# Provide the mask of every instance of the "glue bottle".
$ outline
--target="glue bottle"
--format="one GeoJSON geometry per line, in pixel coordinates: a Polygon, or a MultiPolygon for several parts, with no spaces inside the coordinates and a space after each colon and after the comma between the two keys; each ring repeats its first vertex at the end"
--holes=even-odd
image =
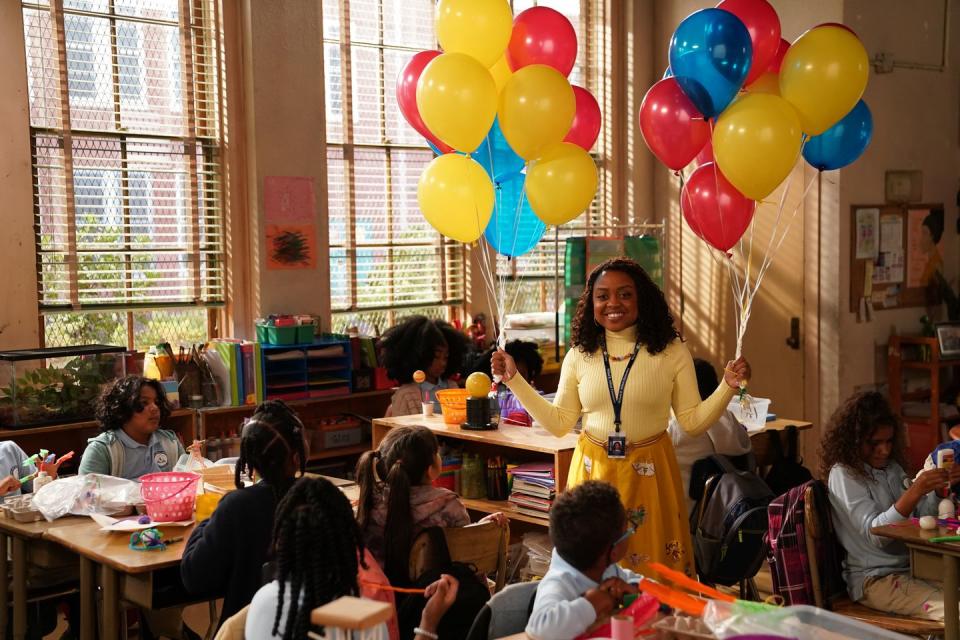
{"type": "Polygon", "coordinates": [[[51,476],[45,471],[39,471],[36,475],[33,480],[33,493],[37,492],[41,487],[47,484],[52,481],[51,476]]]}

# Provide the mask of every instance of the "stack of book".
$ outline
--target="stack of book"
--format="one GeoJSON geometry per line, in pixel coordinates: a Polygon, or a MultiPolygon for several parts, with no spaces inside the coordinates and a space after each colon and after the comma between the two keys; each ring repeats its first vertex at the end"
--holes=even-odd
{"type": "Polygon", "coordinates": [[[512,487],[509,499],[519,513],[543,518],[547,518],[555,496],[555,480],[554,467],[552,463],[526,463],[513,468],[510,472],[513,478],[512,487]]]}

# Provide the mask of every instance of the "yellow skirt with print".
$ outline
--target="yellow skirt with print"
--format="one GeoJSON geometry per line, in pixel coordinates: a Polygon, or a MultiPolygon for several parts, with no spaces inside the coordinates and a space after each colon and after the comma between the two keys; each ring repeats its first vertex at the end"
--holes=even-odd
{"type": "Polygon", "coordinates": [[[654,561],[683,572],[690,576],[694,575],[694,559],[682,484],[671,440],[664,432],[659,436],[637,443],[628,444],[626,458],[607,458],[606,445],[585,434],[581,435],[571,461],[567,484],[568,489],[587,480],[607,481],[618,489],[629,519],[636,527],[636,532],[629,540],[626,555],[619,563],[625,567],[641,573],[645,572],[644,564],[654,561]]]}

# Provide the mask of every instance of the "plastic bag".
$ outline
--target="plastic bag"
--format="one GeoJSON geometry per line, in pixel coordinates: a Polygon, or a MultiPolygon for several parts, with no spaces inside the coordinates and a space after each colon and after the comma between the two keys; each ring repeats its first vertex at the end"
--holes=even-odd
{"type": "Polygon", "coordinates": [[[174,467],[172,471],[182,471],[199,472],[203,469],[214,465],[214,462],[200,456],[196,456],[189,452],[181,455],[174,467]]]}
{"type": "Polygon", "coordinates": [[[141,504],[140,486],[138,482],[101,474],[87,474],[57,479],[45,485],[33,494],[33,505],[49,522],[68,514],[79,515],[101,514],[110,515],[128,508],[132,505],[141,504]]]}
{"type": "Polygon", "coordinates": [[[859,640],[893,640],[905,637],[823,609],[805,605],[781,607],[741,601],[730,603],[710,600],[705,608],[703,621],[719,639],[723,639],[750,636],[754,638],[792,638],[808,640],[837,640],[843,638],[853,638],[859,640]]]}

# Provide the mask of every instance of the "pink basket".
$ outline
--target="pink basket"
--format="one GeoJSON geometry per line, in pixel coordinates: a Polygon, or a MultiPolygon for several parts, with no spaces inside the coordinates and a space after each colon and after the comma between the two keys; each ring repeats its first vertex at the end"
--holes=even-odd
{"type": "Polygon", "coordinates": [[[154,522],[174,522],[188,520],[193,517],[198,483],[201,477],[199,474],[187,472],[159,472],[145,475],[141,477],[141,495],[145,501],[147,514],[154,522]]]}

